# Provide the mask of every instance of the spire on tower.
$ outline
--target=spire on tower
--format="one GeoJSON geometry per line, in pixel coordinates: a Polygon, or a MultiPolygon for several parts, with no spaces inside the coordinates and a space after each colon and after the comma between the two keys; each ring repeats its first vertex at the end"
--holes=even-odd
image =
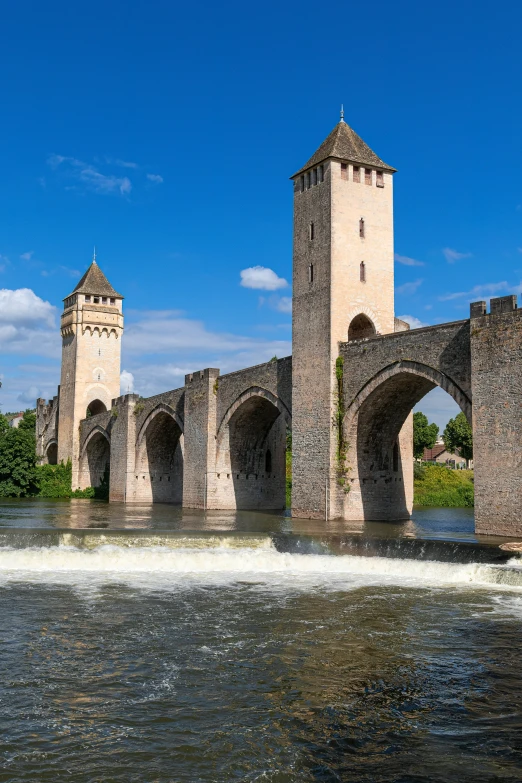
{"type": "Polygon", "coordinates": [[[123,297],[113,288],[96,262],[96,255],[94,250],[93,261],[73,291],[69,296],[80,293],[90,295],[96,295],[123,299],[123,297]]]}
{"type": "Polygon", "coordinates": [[[365,165],[392,172],[397,171],[380,159],[344,120],[344,107],[341,106],[340,121],[310,159],[292,178],[297,176],[330,158],[365,165]]]}
{"type": "Polygon", "coordinates": [[[96,248],[94,245],[93,257],[92,262],[95,263],[96,263],[96,248]]]}

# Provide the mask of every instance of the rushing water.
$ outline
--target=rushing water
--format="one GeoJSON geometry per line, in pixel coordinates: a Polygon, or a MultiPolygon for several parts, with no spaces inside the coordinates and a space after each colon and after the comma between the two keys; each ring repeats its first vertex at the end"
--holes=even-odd
{"type": "Polygon", "coordinates": [[[1,781],[122,783],[333,782],[521,781],[522,777],[522,687],[520,663],[522,644],[522,569],[518,558],[497,548],[498,541],[475,541],[468,513],[431,511],[402,526],[331,526],[293,521],[276,515],[202,515],[166,508],[132,510],[82,502],[79,506],[64,504],[5,503],[0,506],[0,704],[2,748],[1,781]]]}

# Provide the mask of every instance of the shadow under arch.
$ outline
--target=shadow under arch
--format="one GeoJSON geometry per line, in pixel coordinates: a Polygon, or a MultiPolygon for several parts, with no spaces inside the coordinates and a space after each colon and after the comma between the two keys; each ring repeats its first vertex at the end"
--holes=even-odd
{"type": "Polygon", "coordinates": [[[371,319],[365,313],[359,313],[350,322],[348,330],[348,341],[363,339],[377,335],[377,331],[375,326],[371,319]]]}
{"type": "Polygon", "coordinates": [[[96,426],[89,434],[83,445],[80,457],[80,469],[79,473],[80,481],[80,487],[83,489],[87,487],[100,487],[104,482],[108,482],[108,478],[110,470],[110,438],[107,432],[101,426],[96,426]]]}
{"type": "Polygon", "coordinates": [[[58,459],[58,445],[57,440],[53,439],[47,445],[45,453],[47,464],[52,465],[57,465],[58,459]]]}
{"type": "Polygon", "coordinates": [[[107,406],[99,399],[95,399],[88,404],[86,411],[86,418],[97,415],[103,413],[107,411],[107,406]]]}
{"type": "Polygon", "coordinates": [[[245,509],[284,509],[286,505],[286,441],[287,429],[291,429],[291,415],[285,404],[271,392],[255,385],[242,393],[227,410],[220,424],[217,435],[216,488],[222,507],[245,509]]]}
{"type": "Polygon", "coordinates": [[[408,417],[415,405],[430,391],[437,386],[443,389],[455,400],[470,422],[472,417],[472,403],[468,396],[449,376],[430,366],[407,360],[395,362],[380,371],[359,391],[346,412],[345,421],[345,440],[348,445],[349,483],[351,491],[347,495],[346,506],[350,509],[348,517],[371,520],[388,520],[406,519],[410,517],[412,501],[413,464],[411,457],[412,429],[407,424],[408,417]]]}
{"type": "Polygon", "coordinates": [[[148,415],[142,425],[136,439],[136,492],[135,499],[147,502],[157,502],[181,504],[183,495],[183,422],[172,407],[164,403],[160,403],[148,415]]]}

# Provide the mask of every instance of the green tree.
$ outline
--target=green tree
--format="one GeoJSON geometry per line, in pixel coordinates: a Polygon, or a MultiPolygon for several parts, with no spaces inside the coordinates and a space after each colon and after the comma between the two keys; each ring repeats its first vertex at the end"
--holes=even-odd
{"type": "Polygon", "coordinates": [[[35,437],[34,430],[20,427],[0,430],[0,496],[7,497],[22,497],[37,494],[38,486],[36,468],[35,437]]]}
{"type": "Polygon", "coordinates": [[[429,449],[433,447],[437,439],[439,431],[438,426],[434,423],[429,424],[427,417],[421,412],[415,412],[413,415],[413,447],[414,457],[418,459],[422,458],[425,448],[429,449]]]}
{"type": "Polygon", "coordinates": [[[459,452],[462,457],[468,461],[473,458],[473,442],[472,429],[464,413],[460,412],[455,418],[449,421],[443,433],[443,440],[447,450],[451,453],[459,452]]]}
{"type": "Polygon", "coordinates": [[[18,426],[18,430],[25,430],[35,432],[36,430],[36,413],[30,410],[26,410],[23,415],[23,417],[18,426]]]}
{"type": "Polygon", "coordinates": [[[6,416],[0,413],[0,439],[4,433],[9,429],[9,422],[6,416]]]}

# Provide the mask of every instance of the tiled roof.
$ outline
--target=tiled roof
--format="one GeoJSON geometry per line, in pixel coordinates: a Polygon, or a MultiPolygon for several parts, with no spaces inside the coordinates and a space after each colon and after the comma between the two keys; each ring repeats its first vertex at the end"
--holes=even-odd
{"type": "Polygon", "coordinates": [[[95,261],[93,261],[71,294],[77,293],[112,297],[123,298],[111,285],[95,261]]]}
{"type": "Polygon", "coordinates": [[[428,461],[433,460],[440,456],[440,455],[447,450],[444,444],[436,444],[433,448],[429,449],[424,449],[423,460],[428,461]]]}
{"type": "Polygon", "coordinates": [[[315,166],[329,158],[333,158],[358,163],[393,172],[397,170],[382,161],[355,132],[352,128],[341,120],[335,127],[326,139],[310,159],[293,177],[297,176],[306,170],[315,166]]]}

